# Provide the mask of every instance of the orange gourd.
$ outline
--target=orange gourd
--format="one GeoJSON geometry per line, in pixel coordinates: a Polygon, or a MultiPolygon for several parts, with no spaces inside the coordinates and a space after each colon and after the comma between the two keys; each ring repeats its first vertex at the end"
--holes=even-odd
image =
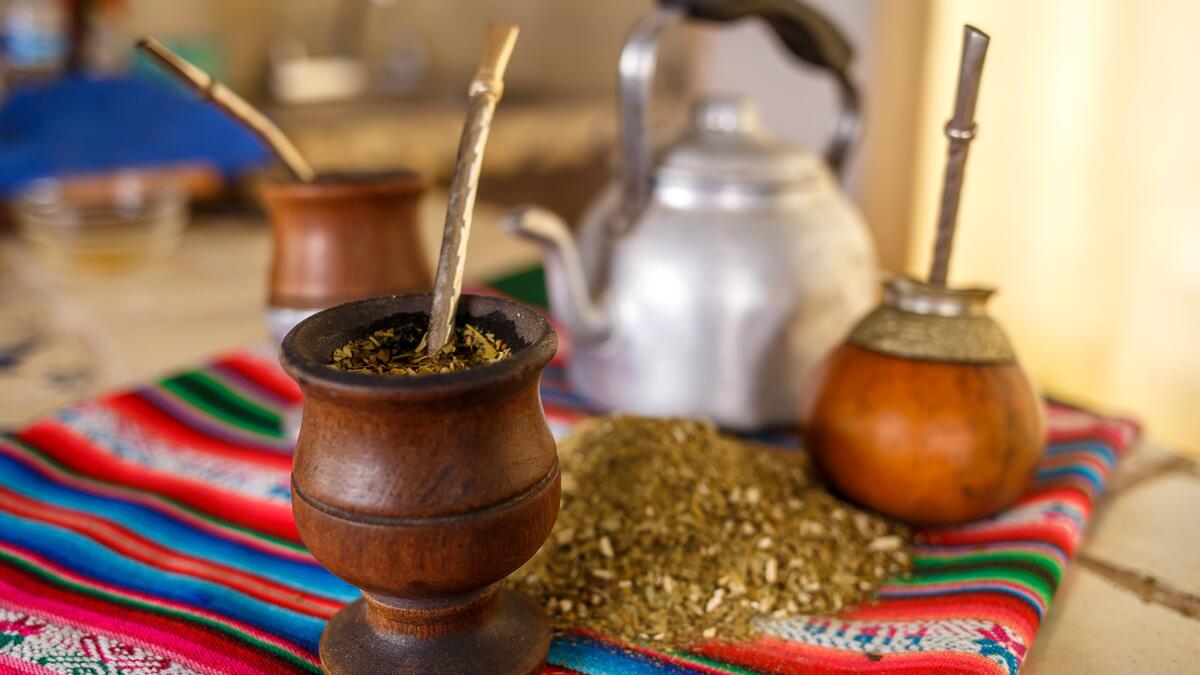
{"type": "Polygon", "coordinates": [[[847,341],[832,353],[817,376],[805,412],[806,440],[816,465],[835,488],[850,500],[879,512],[915,524],[933,526],[960,523],[991,515],[1015,502],[1029,482],[1043,446],[1042,405],[999,327],[981,311],[986,292],[935,288],[906,279],[889,280],[886,303],[861,322],[847,341]],[[959,316],[927,314],[914,310],[911,299],[939,295],[944,308],[959,307],[959,316]]]}

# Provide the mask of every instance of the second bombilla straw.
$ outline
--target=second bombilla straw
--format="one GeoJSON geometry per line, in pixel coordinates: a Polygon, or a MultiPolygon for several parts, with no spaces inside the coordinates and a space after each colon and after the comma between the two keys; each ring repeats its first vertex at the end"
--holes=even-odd
{"type": "Polygon", "coordinates": [[[218,81],[213,76],[189,62],[153,38],[147,38],[138,42],[138,48],[149,56],[173,76],[222,109],[262,139],[296,179],[302,182],[312,182],[315,178],[315,172],[294,145],[278,127],[257,109],[218,81]]]}
{"type": "Polygon", "coordinates": [[[945,129],[949,144],[941,201],[939,211],[934,252],[929,277],[930,285],[946,286],[949,264],[969,144],[974,137],[976,127],[974,119],[984,60],[990,39],[987,34],[967,24],[964,28],[963,49],[954,112],[945,129]]]}
{"type": "Polygon", "coordinates": [[[488,27],[479,68],[470,84],[468,106],[453,176],[449,190],[447,211],[434,288],[427,345],[428,353],[436,353],[449,341],[454,329],[454,317],[461,292],[470,228],[483,156],[495,107],[503,93],[503,77],[518,35],[518,27],[507,24],[494,24],[488,27]]]}

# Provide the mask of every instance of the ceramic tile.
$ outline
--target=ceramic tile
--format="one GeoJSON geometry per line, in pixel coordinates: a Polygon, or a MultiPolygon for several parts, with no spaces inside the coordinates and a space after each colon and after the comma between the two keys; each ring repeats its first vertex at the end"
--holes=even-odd
{"type": "Polygon", "coordinates": [[[1139,441],[1121,461],[1108,482],[1106,500],[1110,496],[1142,481],[1171,469],[1195,464],[1195,462],[1176,453],[1160,445],[1151,442],[1139,441]]]}
{"type": "Polygon", "coordinates": [[[1200,477],[1186,470],[1177,470],[1142,482],[1112,497],[1098,512],[1083,548],[1086,555],[1116,566],[1155,577],[1162,583],[1179,591],[1200,596],[1200,477]]]}
{"type": "Polygon", "coordinates": [[[1175,612],[1157,605],[1145,603],[1134,594],[1077,565],[1071,566],[1021,671],[1022,675],[1054,675],[1080,673],[1095,675],[1142,673],[1169,675],[1197,672],[1196,648],[1200,643],[1200,621],[1186,618],[1175,612]]]}

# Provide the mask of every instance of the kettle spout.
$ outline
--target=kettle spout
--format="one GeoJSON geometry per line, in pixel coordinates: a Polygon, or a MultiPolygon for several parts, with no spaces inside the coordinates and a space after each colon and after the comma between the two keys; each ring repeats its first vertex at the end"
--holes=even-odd
{"type": "Polygon", "coordinates": [[[514,211],[505,218],[504,225],[507,230],[542,246],[544,250],[547,282],[551,309],[556,319],[560,320],[575,339],[586,341],[599,341],[607,337],[611,330],[611,319],[606,309],[595,302],[588,287],[580,253],[565,222],[553,212],[539,207],[527,206],[514,211]]]}

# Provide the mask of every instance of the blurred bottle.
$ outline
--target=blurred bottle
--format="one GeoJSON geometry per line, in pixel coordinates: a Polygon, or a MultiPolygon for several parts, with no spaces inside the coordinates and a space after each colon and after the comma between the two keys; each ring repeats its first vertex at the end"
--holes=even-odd
{"type": "Polygon", "coordinates": [[[72,7],[71,26],[71,44],[68,63],[69,71],[85,73],[90,76],[113,76],[126,72],[133,53],[131,47],[134,38],[126,33],[126,21],[129,10],[127,0],[75,0],[70,3],[72,7]]]}
{"type": "Polygon", "coordinates": [[[11,89],[31,83],[52,79],[64,72],[69,50],[68,27],[68,14],[65,5],[58,0],[0,0],[0,54],[4,63],[3,69],[4,89],[11,89]]]}

